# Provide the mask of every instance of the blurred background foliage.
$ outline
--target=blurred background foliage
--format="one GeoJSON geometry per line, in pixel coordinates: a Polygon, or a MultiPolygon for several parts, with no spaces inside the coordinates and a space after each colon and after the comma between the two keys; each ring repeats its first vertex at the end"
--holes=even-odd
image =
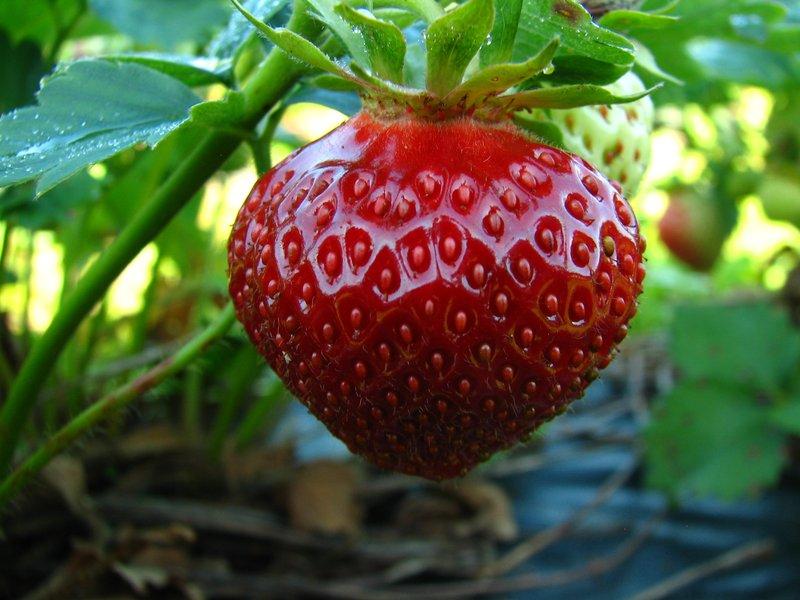
{"type": "MultiPolygon", "coordinates": [[[[603,23],[638,42],[637,72],[649,83],[668,82],[652,96],[658,110],[652,159],[643,187],[633,201],[648,243],[648,279],[632,334],[664,341],[678,381],[672,392],[656,400],[645,434],[649,483],[678,499],[702,494],[737,499],[774,484],[789,460],[792,435],[800,435],[800,270],[800,0],[646,0],[644,10],[667,8],[680,19],[653,30],[632,19],[616,18],[603,23]],[[696,232],[702,260],[689,259],[663,242],[664,216],[676,209],[685,225],[696,232]]],[[[25,435],[29,449],[98,397],[169,354],[216,314],[227,298],[225,245],[231,224],[260,167],[323,135],[358,109],[357,97],[303,84],[275,110],[262,127],[263,136],[242,147],[193,201],[123,272],[102,304],[75,334],[25,435]]],[[[270,48],[221,0],[3,0],[0,7],[0,112],[31,104],[40,80],[58,63],[93,56],[136,52],[140,64],[153,64],[197,89],[205,100],[221,99],[225,82],[244,81],[270,48]]],[[[48,326],[64,295],[197,141],[199,126],[176,129],[154,151],[137,146],[81,170],[37,198],[31,183],[0,191],[0,390],[5,390],[32,342],[48,326]]],[[[137,409],[138,420],[179,423],[187,435],[206,441],[212,454],[218,456],[228,444],[245,447],[262,440],[288,399],[248,342],[237,330],[183,373],[147,393],[137,409]]],[[[249,1],[250,9],[277,25],[287,20],[286,1],[249,1]]]]}

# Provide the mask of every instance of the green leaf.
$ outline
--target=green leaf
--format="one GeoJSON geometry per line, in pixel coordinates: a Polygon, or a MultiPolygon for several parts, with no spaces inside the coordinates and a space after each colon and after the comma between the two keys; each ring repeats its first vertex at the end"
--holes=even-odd
{"type": "Polygon", "coordinates": [[[540,54],[523,63],[507,64],[495,64],[482,69],[450,92],[446,99],[464,97],[467,106],[471,106],[475,99],[493,94],[499,94],[537,75],[549,67],[560,42],[556,39],[546,46],[540,54]]]}
{"type": "Polygon", "coordinates": [[[460,84],[468,66],[491,31],[494,18],[493,0],[469,0],[464,4],[459,6],[433,22],[428,29],[426,43],[428,52],[427,65],[427,86],[430,91],[440,96],[444,96],[454,88],[460,84]]]}
{"type": "Polygon", "coordinates": [[[594,23],[589,14],[576,0],[524,0],[519,23],[519,30],[514,44],[513,57],[515,61],[520,61],[536,54],[555,37],[561,38],[561,49],[554,61],[556,70],[551,79],[564,82],[609,84],[616,80],[629,70],[634,61],[633,47],[630,42],[618,34],[598,26],[594,23]]]}
{"type": "Polygon", "coordinates": [[[684,305],[676,309],[671,335],[670,352],[675,363],[685,377],[696,380],[734,381],[760,391],[776,390],[792,373],[800,360],[800,334],[793,328],[785,311],[770,303],[760,303],[726,305],[722,304],[684,305]]]}
{"type": "Polygon", "coordinates": [[[46,72],[47,68],[42,57],[41,48],[29,41],[24,41],[14,45],[5,32],[0,31],[0,114],[31,102],[38,87],[39,81],[46,72]]]}
{"type": "Polygon", "coordinates": [[[796,435],[800,435],[800,396],[795,395],[791,400],[773,408],[770,412],[769,416],[772,423],[781,430],[796,435]]]}
{"type": "Polygon", "coordinates": [[[482,66],[499,63],[507,63],[511,61],[522,8],[523,0],[503,0],[495,3],[495,19],[490,39],[481,49],[480,60],[482,66]]]}
{"type": "Polygon", "coordinates": [[[584,106],[604,104],[615,104],[632,102],[650,94],[656,88],[651,88],[639,93],[621,96],[615,94],[606,88],[596,85],[586,84],[584,85],[573,85],[531,90],[500,97],[496,99],[498,106],[502,105],[506,111],[512,111],[537,108],[572,108],[584,106]]]}
{"type": "Polygon", "coordinates": [[[771,28],[766,39],[764,44],[765,48],[777,52],[789,54],[794,53],[800,46],[800,24],[778,24],[771,28]]]}
{"type": "Polygon", "coordinates": [[[787,8],[774,0],[693,0],[678,2],[671,13],[680,19],[670,26],[660,30],[631,28],[629,33],[650,49],[661,68],[688,83],[706,84],[708,77],[707,71],[697,64],[688,51],[689,40],[706,39],[738,41],[757,48],[763,46],[763,41],[747,38],[749,24],[755,24],[757,28],[769,30],[785,18],[787,8]]]}
{"type": "Polygon", "coordinates": [[[163,73],[180,81],[190,87],[204,86],[216,83],[229,84],[226,75],[230,68],[230,61],[212,58],[144,52],[101,56],[103,60],[122,63],[135,63],[163,73]]]}
{"type": "Polygon", "coordinates": [[[66,37],[66,33],[72,33],[72,26],[85,9],[83,0],[0,0],[0,29],[9,34],[13,44],[26,40],[37,44],[47,52],[51,51],[54,44],[60,37],[66,37]]]}
{"type": "Polygon", "coordinates": [[[19,109],[0,117],[0,187],[39,178],[38,193],[43,193],[73,173],[88,165],[102,160],[139,142],[154,146],[166,135],[188,119],[190,107],[200,102],[200,98],[184,85],[170,77],[137,64],[117,64],[106,61],[86,60],[68,65],[46,80],[37,97],[38,105],[19,109]]]}
{"type": "Polygon", "coordinates": [[[676,388],[662,400],[645,434],[647,447],[648,485],[665,491],[677,498],[689,498],[697,496],[713,496],[732,501],[776,482],[784,463],[784,436],[779,435],[770,425],[767,411],[756,403],[744,390],[729,385],[703,384],[686,382],[676,388]]]}
{"type": "Polygon", "coordinates": [[[391,23],[381,21],[340,3],[336,9],[339,14],[360,31],[365,39],[370,68],[375,75],[398,84],[402,84],[406,49],[406,42],[401,30],[391,23]]]}
{"type": "Polygon", "coordinates": [[[90,7],[96,14],[116,27],[119,31],[144,44],[161,48],[173,49],[183,42],[203,43],[208,41],[218,26],[226,21],[230,13],[224,0],[89,0],[90,7]]]}
{"type": "Polygon", "coordinates": [[[98,199],[101,184],[84,170],[70,177],[38,198],[34,198],[35,191],[31,183],[10,188],[0,198],[0,218],[30,230],[54,229],[64,222],[73,218],[76,210],[83,205],[98,199]]]}
{"type": "Polygon", "coordinates": [[[712,79],[732,81],[774,89],[793,84],[800,79],[800,63],[791,57],[744,43],[731,41],[699,39],[690,42],[687,47],[688,53],[698,64],[706,77],[712,79]]]}
{"type": "MultiPolygon", "coordinates": [[[[210,42],[208,48],[208,55],[222,59],[231,59],[236,56],[239,50],[255,33],[247,19],[239,10],[232,12],[227,24],[210,42]]],[[[288,4],[290,0],[246,0],[242,3],[244,8],[262,22],[268,22],[288,4]]]]}

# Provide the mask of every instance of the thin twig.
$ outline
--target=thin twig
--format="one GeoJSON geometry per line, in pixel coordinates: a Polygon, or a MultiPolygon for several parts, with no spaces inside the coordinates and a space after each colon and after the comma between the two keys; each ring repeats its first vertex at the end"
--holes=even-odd
{"type": "Polygon", "coordinates": [[[568,535],[581,524],[592,511],[605,502],[628,481],[638,466],[639,462],[637,458],[628,466],[612,474],[599,489],[591,501],[573,514],[570,518],[537,534],[522,542],[500,558],[488,564],[481,569],[480,575],[487,577],[498,576],[509,572],[522,564],[554,543],[568,535]]]}
{"type": "Polygon", "coordinates": [[[84,410],[52,436],[6,478],[0,482],[0,508],[56,456],[63,451],[79,437],[104,420],[115,414],[122,408],[146,392],[187,366],[210,344],[227,333],[236,318],[232,305],[228,305],[218,316],[214,322],[171,357],[163,361],[149,371],[108,394],[84,410]]]}
{"type": "Polygon", "coordinates": [[[634,596],[631,600],[661,600],[703,579],[723,571],[734,569],[746,563],[767,558],[775,552],[776,544],[773,539],[763,539],[755,542],[749,543],[722,554],[708,561],[689,568],[674,575],[634,596]]]}
{"type": "Polygon", "coordinates": [[[181,523],[197,530],[284,545],[289,547],[349,556],[355,556],[380,563],[391,564],[411,558],[434,558],[453,554],[453,547],[442,541],[414,539],[396,540],[364,539],[354,540],[321,536],[303,532],[284,526],[273,513],[242,506],[228,505],[218,506],[207,503],[184,500],[110,494],[96,499],[96,509],[111,519],[121,518],[134,523],[181,523]]]}
{"type": "MultiPolygon", "coordinates": [[[[632,556],[647,539],[660,519],[660,515],[651,520],[613,552],[591,560],[578,567],[550,572],[545,574],[531,573],[509,578],[429,584],[367,588],[363,585],[367,580],[322,581],[292,576],[249,575],[203,571],[176,573],[189,583],[197,586],[207,594],[216,597],[282,597],[299,595],[312,598],[329,598],[355,600],[406,600],[410,598],[424,598],[428,600],[460,599],[487,595],[506,594],[527,590],[561,586],[605,573],[617,568],[632,556]]],[[[396,579],[398,575],[412,576],[418,574],[421,565],[412,561],[404,565],[405,573],[399,573],[393,567],[376,576],[373,583],[396,579]]]]}
{"type": "Polygon", "coordinates": [[[384,593],[369,594],[362,597],[371,600],[390,600],[413,597],[426,598],[426,600],[445,600],[453,598],[464,598],[487,595],[506,594],[527,590],[566,585],[611,571],[625,562],[636,552],[652,533],[655,527],[663,517],[662,513],[652,518],[634,535],[612,552],[593,559],[578,567],[560,570],[544,574],[530,573],[503,579],[490,579],[444,584],[398,586],[384,593]]]}

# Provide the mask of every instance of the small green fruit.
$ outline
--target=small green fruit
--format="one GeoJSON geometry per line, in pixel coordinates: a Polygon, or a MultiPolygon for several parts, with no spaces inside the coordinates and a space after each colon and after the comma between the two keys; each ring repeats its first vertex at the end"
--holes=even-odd
{"type": "Polygon", "coordinates": [[[770,219],[788,222],[800,228],[800,177],[795,170],[787,166],[779,166],[770,168],[759,187],[758,194],[761,199],[766,214],[770,219]]]}
{"type": "MultiPolygon", "coordinates": [[[[637,192],[650,158],[650,141],[654,120],[654,104],[648,96],[631,103],[607,106],[603,105],[570,109],[556,109],[535,111],[525,118],[549,122],[558,128],[561,138],[560,145],[567,150],[577,154],[596,166],[608,177],[620,182],[629,198],[637,192]]],[[[628,73],[607,88],[615,94],[628,95],[644,91],[645,86],[635,74],[628,73]]]]}

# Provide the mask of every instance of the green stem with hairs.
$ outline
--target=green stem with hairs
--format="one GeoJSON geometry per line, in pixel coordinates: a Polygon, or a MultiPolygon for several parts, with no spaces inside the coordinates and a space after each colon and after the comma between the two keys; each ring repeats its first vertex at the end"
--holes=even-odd
{"type": "MultiPolygon", "coordinates": [[[[8,472],[20,434],[41,390],[58,357],[78,326],[106,292],[115,279],[136,256],[171,220],[236,149],[241,141],[240,137],[229,132],[211,131],[161,186],[87,272],[67,298],[48,328],[32,349],[14,382],[6,402],[0,410],[0,476],[8,472]]],[[[242,128],[252,129],[272,106],[283,97],[306,71],[303,67],[280,50],[274,49],[243,89],[245,109],[240,123],[242,128]]],[[[294,13],[288,25],[295,32],[313,39],[321,30],[321,26],[308,15],[305,0],[296,0],[294,13]]]]}
{"type": "Polygon", "coordinates": [[[11,222],[6,221],[2,244],[0,246],[0,287],[4,286],[4,280],[2,279],[4,275],[11,245],[11,240],[14,227],[11,222]]]}
{"type": "Polygon", "coordinates": [[[224,449],[225,442],[234,420],[252,387],[254,382],[265,367],[263,359],[250,345],[244,347],[234,359],[227,365],[228,375],[228,387],[222,397],[216,417],[210,434],[209,451],[212,457],[218,460],[221,456],[224,449]]]}
{"type": "Polygon", "coordinates": [[[200,438],[201,430],[202,388],[204,372],[198,365],[195,365],[187,371],[184,383],[182,403],[182,424],[184,433],[189,440],[196,441],[200,438]]]}
{"type": "Polygon", "coordinates": [[[166,359],[147,372],[105,396],[77,415],[29,457],[0,484],[0,507],[4,506],[14,495],[57,455],[63,451],[73,442],[92,428],[113,415],[146,392],[183,369],[192,362],[212,343],[226,334],[235,321],[235,313],[232,304],[228,304],[211,325],[181,348],[175,355],[166,359]]]}
{"type": "Polygon", "coordinates": [[[282,404],[288,401],[290,397],[282,382],[276,375],[272,374],[266,389],[250,407],[241,422],[234,436],[236,450],[241,450],[253,441],[272,421],[271,417],[282,404]]]}

